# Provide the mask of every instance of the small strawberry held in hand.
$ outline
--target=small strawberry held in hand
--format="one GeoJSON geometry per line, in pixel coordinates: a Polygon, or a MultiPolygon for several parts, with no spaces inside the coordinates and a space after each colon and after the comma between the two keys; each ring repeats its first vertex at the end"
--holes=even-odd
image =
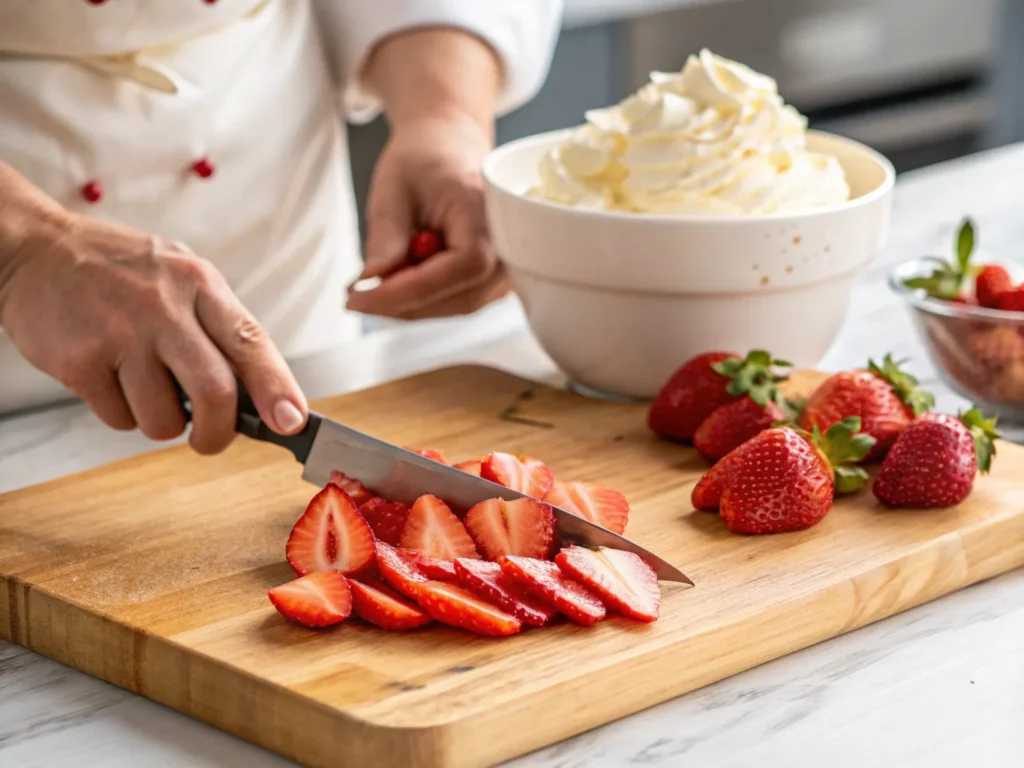
{"type": "Polygon", "coordinates": [[[970,494],[976,473],[988,473],[995,453],[994,439],[998,437],[994,419],[986,419],[979,408],[975,407],[955,418],[948,415],[924,414],[909,426],[896,442],[882,464],[873,487],[874,495],[886,506],[905,508],[935,508],[957,505],[970,494]]]}
{"type": "Polygon", "coordinates": [[[869,460],[883,455],[915,417],[934,406],[934,397],[917,387],[917,379],[903,371],[890,355],[886,355],[881,366],[870,360],[866,370],[845,371],[831,376],[818,387],[806,401],[797,424],[806,431],[815,428],[824,431],[839,421],[852,417],[858,417],[863,432],[875,438],[875,445],[864,459],[869,460]]]}
{"type": "Polygon", "coordinates": [[[810,434],[787,427],[775,427],[760,433],[716,465],[723,487],[719,501],[719,514],[730,531],[749,534],[778,533],[808,528],[820,521],[830,510],[835,493],[850,493],[863,486],[867,480],[867,472],[851,463],[862,459],[874,443],[873,437],[858,432],[859,422],[855,417],[833,425],[823,435],[815,428],[810,434]]]}
{"type": "Polygon", "coordinates": [[[975,296],[978,304],[983,307],[990,308],[995,308],[999,307],[1000,296],[1013,287],[1012,277],[1004,267],[994,264],[983,266],[975,279],[975,296]]]}
{"type": "Polygon", "coordinates": [[[411,264],[416,265],[431,257],[445,248],[444,240],[440,231],[433,229],[425,229],[414,234],[410,240],[407,252],[407,259],[411,264]]]}

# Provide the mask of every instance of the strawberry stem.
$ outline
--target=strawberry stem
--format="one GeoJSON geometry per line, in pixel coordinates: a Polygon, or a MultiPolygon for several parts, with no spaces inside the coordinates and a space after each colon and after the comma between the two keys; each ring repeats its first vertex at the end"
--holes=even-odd
{"type": "Polygon", "coordinates": [[[966,426],[974,440],[978,469],[981,474],[987,474],[991,467],[991,463],[996,454],[996,448],[994,440],[1001,436],[996,427],[997,418],[986,419],[979,407],[975,405],[967,411],[958,413],[958,419],[966,426]]]}
{"type": "Polygon", "coordinates": [[[966,279],[974,273],[969,263],[975,247],[975,231],[973,223],[970,218],[965,218],[962,222],[957,234],[955,260],[944,261],[927,276],[910,278],[903,282],[907,288],[924,290],[928,296],[943,300],[951,300],[957,298],[966,279]]]}
{"type": "Polygon", "coordinates": [[[878,375],[887,381],[901,401],[909,407],[915,416],[930,410],[935,404],[935,399],[932,394],[918,387],[918,379],[900,368],[900,364],[892,358],[891,354],[886,354],[881,367],[872,360],[868,360],[868,370],[878,375]]]}
{"type": "Polygon", "coordinates": [[[877,440],[867,433],[861,433],[861,419],[857,417],[848,417],[832,425],[822,434],[818,427],[814,427],[811,434],[811,441],[825,456],[835,472],[834,482],[836,493],[845,494],[855,492],[864,486],[869,478],[866,470],[855,464],[866,456],[877,440]]]}
{"type": "Polygon", "coordinates": [[[780,403],[780,395],[777,384],[786,380],[787,376],[776,372],[775,367],[792,367],[791,363],[778,359],[774,359],[770,353],[764,350],[752,350],[742,359],[728,359],[712,364],[711,368],[717,373],[731,379],[726,391],[730,394],[739,396],[749,395],[754,402],[763,407],[770,402],[780,403]]]}

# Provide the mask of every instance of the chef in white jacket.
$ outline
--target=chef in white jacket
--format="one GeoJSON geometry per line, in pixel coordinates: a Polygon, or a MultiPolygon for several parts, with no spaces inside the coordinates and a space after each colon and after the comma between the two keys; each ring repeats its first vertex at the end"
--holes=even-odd
{"type": "Polygon", "coordinates": [[[526,102],[544,81],[558,27],[562,0],[4,0],[0,5],[0,326],[0,378],[26,361],[82,397],[101,419],[115,429],[138,429],[154,439],[171,439],[186,427],[171,381],[175,377],[193,401],[192,446],[204,454],[222,449],[232,440],[237,371],[267,424],[283,434],[300,430],[308,406],[283,359],[330,347],[358,333],[358,312],[412,319],[470,312],[507,292],[507,285],[486,231],[478,166],[493,142],[493,116],[526,102]],[[360,258],[343,120],[368,121],[383,109],[391,135],[375,169],[367,207],[367,239],[360,258]],[[417,267],[402,267],[410,236],[423,225],[439,228],[448,248],[417,267]],[[349,288],[359,277],[384,276],[378,288],[360,293],[349,288]]]}

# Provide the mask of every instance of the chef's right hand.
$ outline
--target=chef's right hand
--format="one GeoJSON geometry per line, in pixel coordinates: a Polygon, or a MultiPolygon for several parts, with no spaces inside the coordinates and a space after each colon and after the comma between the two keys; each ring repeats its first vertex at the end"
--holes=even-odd
{"type": "MultiPolygon", "coordinates": [[[[182,433],[187,424],[170,376],[174,376],[192,401],[191,446],[200,453],[215,453],[227,447],[234,435],[237,396],[234,371],[246,386],[264,422],[282,435],[297,432],[307,420],[307,402],[279,352],[212,264],[167,239],[73,214],[51,212],[36,225],[20,226],[16,246],[0,252],[0,322],[24,358],[80,396],[105,423],[119,430],[138,428],[152,439],[171,439],[182,433]]],[[[11,210],[0,193],[0,217],[11,210]]]]}

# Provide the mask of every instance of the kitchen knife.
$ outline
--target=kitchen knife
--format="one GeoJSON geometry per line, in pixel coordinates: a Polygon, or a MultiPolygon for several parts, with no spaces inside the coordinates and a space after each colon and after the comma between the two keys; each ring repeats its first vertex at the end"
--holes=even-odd
{"type": "MultiPolygon", "coordinates": [[[[426,494],[436,495],[463,512],[479,502],[496,497],[511,500],[526,498],[524,494],[419,455],[343,425],[311,411],[306,426],[297,434],[284,436],[272,431],[260,418],[250,397],[239,381],[239,402],[236,429],[241,435],[287,448],[304,467],[302,478],[319,488],[329,482],[333,469],[358,480],[383,498],[409,503],[426,494]]],[[[557,531],[563,543],[591,547],[607,547],[635,553],[652,567],[660,580],[694,584],[682,571],[656,555],[627,539],[583,518],[553,506],[557,531]]],[[[179,387],[179,393],[186,415],[190,416],[190,402],[179,387]]]]}

